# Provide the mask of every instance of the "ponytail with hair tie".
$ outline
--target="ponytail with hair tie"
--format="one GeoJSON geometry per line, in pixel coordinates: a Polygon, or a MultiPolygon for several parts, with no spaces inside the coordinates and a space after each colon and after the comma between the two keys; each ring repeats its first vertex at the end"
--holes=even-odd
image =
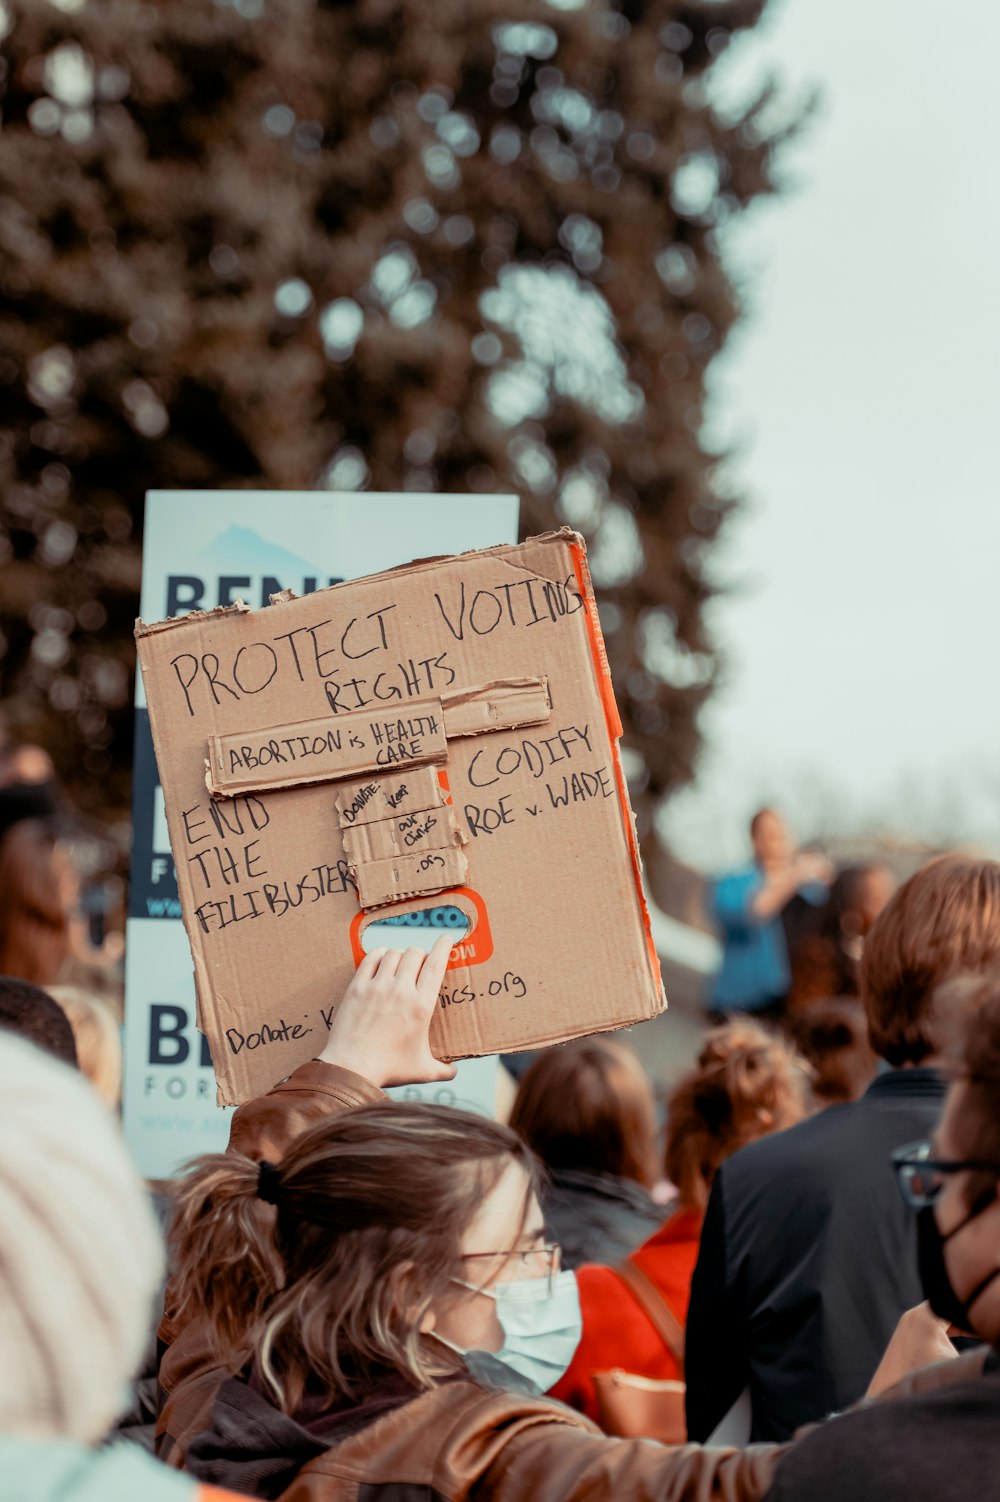
{"type": "Polygon", "coordinates": [[[258,1163],[239,1153],[207,1155],[193,1164],[176,1193],[168,1237],[176,1273],[171,1285],[174,1319],[181,1325],[193,1318],[206,1318],[215,1350],[226,1359],[243,1351],[248,1334],[280,1284],[280,1269],[273,1239],[272,1217],[263,1210],[263,1204],[275,1205],[282,1180],[280,1168],[269,1162],[258,1163]]]}
{"type": "Polygon", "coordinates": [[[266,1160],[262,1160],[259,1165],[257,1187],[256,1191],[258,1199],[267,1204],[278,1205],[278,1194],[281,1184],[281,1171],[279,1167],[266,1160]]]}

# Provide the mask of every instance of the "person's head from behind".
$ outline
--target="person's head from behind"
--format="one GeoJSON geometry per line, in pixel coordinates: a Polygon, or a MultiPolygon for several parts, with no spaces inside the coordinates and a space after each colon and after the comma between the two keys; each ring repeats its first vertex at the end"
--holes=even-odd
{"type": "Polygon", "coordinates": [[[874,1076],[879,1062],[869,1044],[867,1022],[862,1004],[853,997],[835,997],[809,1003],[793,1019],[792,1029],[794,1040],[814,1072],[813,1092],[818,1104],[825,1105],[850,1102],[861,1096],[874,1076]]]}
{"type": "Polygon", "coordinates": [[[41,986],[58,981],[70,952],[70,919],[77,900],[77,880],[69,856],[51,822],[35,818],[21,818],[0,836],[0,973],[16,975],[41,986]]]}
{"type": "Polygon", "coordinates": [[[655,1097],[651,1083],[634,1051],[615,1039],[591,1036],[545,1050],[522,1077],[509,1122],[551,1172],[570,1170],[617,1176],[651,1187],[657,1178],[655,1097]]]}
{"type": "Polygon", "coordinates": [[[824,915],[824,927],[848,946],[864,940],[896,891],[897,883],[892,871],[883,863],[874,862],[842,868],[833,881],[824,915]]]}
{"type": "Polygon", "coordinates": [[[120,1105],[122,1077],[122,1046],[118,1021],[109,1003],[96,994],[77,986],[52,986],[48,992],[65,1014],[73,1033],[79,1066],[106,1104],[115,1109],[120,1105]]]}
{"type": "Polygon", "coordinates": [[[870,1041],[875,1052],[893,1066],[920,1065],[938,1056],[942,1046],[935,1020],[934,995],[944,981],[963,972],[979,973],[1000,961],[1000,863],[961,855],[946,855],[931,861],[900,887],[876,921],[865,942],[860,971],[861,998],[867,1015],[870,1041]]]}
{"type": "Polygon", "coordinates": [[[683,1206],[704,1211],[713,1180],[722,1162],[738,1150],[768,1133],[785,1129],[805,1117],[812,1108],[809,1066],[788,1042],[751,1018],[739,1017],[715,1028],[708,1034],[695,1067],[676,1086],[669,1102],[666,1139],[665,1167],[683,1206]]]}
{"type": "Polygon", "coordinates": [[[545,1291],[556,1254],[546,1246],[536,1187],[537,1166],[528,1148],[511,1129],[462,1111],[420,1104],[379,1103],[321,1122],[292,1142],[278,1168],[265,1168],[231,1152],[196,1162],[179,1195],[170,1234],[181,1307],[206,1317],[218,1350],[234,1371],[250,1359],[281,1409],[294,1412],[311,1380],[332,1399],[362,1395],[392,1372],[423,1389],[455,1366],[455,1350],[500,1351],[504,1338],[494,1291],[507,1283],[541,1280],[545,1291]],[[276,1207],[273,1212],[260,1203],[260,1193],[276,1207]]]}
{"type": "Polygon", "coordinates": [[[128,1158],[115,1122],[89,1085],[81,1077],[24,1040],[0,1030],[0,1434],[98,1443],[127,1404],[128,1386],[143,1353],[163,1265],[162,1250],[145,1193],[128,1158]]]}
{"type": "Polygon", "coordinates": [[[78,1056],[73,1029],[64,1010],[47,992],[32,984],[15,976],[0,975],[0,1029],[16,1034],[72,1067],[78,1067],[78,1056]]]}
{"type": "Polygon", "coordinates": [[[756,811],[750,822],[750,832],[755,861],[765,871],[780,869],[788,864],[793,854],[793,841],[788,825],[780,813],[772,807],[766,806],[756,811]]]}
{"type": "MultiPolygon", "coordinates": [[[[41,746],[31,743],[15,743],[8,739],[4,728],[0,725],[0,794],[9,793],[15,796],[32,789],[43,789],[52,803],[54,796],[55,769],[51,756],[41,746]]],[[[3,822],[3,809],[0,803],[0,826],[3,822]]]]}
{"type": "Polygon", "coordinates": [[[901,1149],[895,1156],[905,1197],[917,1212],[920,1271],[925,1294],[941,1317],[993,1344],[1000,1342],[1000,971],[992,970],[962,997],[962,1031],[942,1118],[931,1143],[901,1149]]]}

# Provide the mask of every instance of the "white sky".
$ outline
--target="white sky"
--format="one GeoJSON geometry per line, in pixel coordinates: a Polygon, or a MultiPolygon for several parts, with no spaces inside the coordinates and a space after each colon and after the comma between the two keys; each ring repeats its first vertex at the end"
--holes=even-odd
{"type": "Polygon", "coordinates": [[[733,238],[731,264],[749,267],[752,314],[716,372],[716,430],[740,446],[734,477],[752,503],[727,532],[715,565],[732,590],[714,609],[714,632],[727,657],[726,679],[704,717],[708,743],[697,783],[666,810],[663,830],[680,855],[705,869],[741,856],[747,814],[760,802],[777,801],[789,810],[802,837],[891,828],[900,834],[1000,844],[1000,707],[993,667],[1000,628],[997,379],[1000,341],[997,59],[1000,55],[1000,7],[962,0],[943,8],[926,0],[783,0],[757,38],[733,46],[722,82],[727,91],[772,62],[793,95],[818,84],[820,111],[785,161],[798,189],[754,214],[733,238]]]}

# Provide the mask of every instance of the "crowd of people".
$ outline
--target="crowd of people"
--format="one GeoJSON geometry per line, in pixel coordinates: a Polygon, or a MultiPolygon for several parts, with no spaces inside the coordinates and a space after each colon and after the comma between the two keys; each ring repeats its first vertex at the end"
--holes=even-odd
{"type": "Polygon", "coordinates": [[[753,862],[712,889],[727,951],[697,1060],[662,1100],[625,1036],[588,1038],[540,1053],[520,1078],[509,1122],[387,1096],[390,1085],[448,1079],[454,1071],[431,1053],[429,1031],[451,945],[366,954],[337,1007],[321,1054],[233,1115],[228,1150],[193,1162],[168,1194],[166,1251],[151,1196],[130,1165],[116,1120],[122,1065],[114,1007],[72,981],[72,886],[46,781],[41,777],[0,786],[0,875],[33,852],[50,863],[36,910],[18,918],[0,890],[0,1458],[0,1495],[48,1502],[240,1496],[299,1502],[600,1502],[601,1498],[918,1502],[998,1495],[1000,1392],[1000,863],[960,853],[931,859],[898,888],[880,865],[834,872],[821,852],[796,852],[775,810],[755,816],[753,862]]]}

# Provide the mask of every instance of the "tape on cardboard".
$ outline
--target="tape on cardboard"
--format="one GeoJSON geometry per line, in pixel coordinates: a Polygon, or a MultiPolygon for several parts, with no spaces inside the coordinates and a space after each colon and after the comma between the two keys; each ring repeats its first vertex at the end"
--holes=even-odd
{"type": "Polygon", "coordinates": [[[449,739],[495,731],[525,727],[545,722],[550,716],[552,707],[547,678],[524,678],[520,679],[503,679],[466,689],[447,692],[441,695],[446,735],[449,739]]]}

